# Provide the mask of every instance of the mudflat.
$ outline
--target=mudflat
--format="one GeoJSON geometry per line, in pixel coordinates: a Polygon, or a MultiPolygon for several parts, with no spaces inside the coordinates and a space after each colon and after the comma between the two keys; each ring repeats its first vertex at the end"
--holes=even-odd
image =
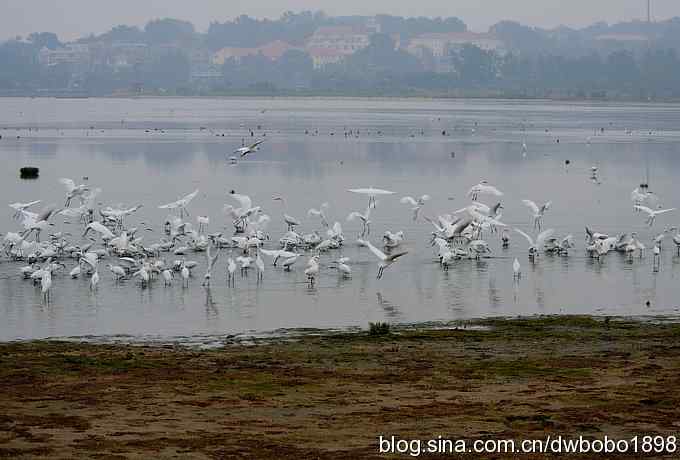
{"type": "MultiPolygon", "coordinates": [[[[199,458],[346,459],[391,457],[378,453],[378,435],[415,439],[542,439],[549,435],[625,438],[647,435],[679,435],[680,425],[680,324],[605,318],[559,316],[521,319],[493,319],[467,323],[457,328],[404,327],[381,330],[380,334],[356,333],[304,336],[291,340],[270,340],[203,351],[173,346],[105,345],[45,341],[0,344],[0,457],[37,458],[199,458]]],[[[509,458],[500,454],[485,454],[483,458],[509,458]]],[[[539,453],[521,458],[544,458],[539,453]]],[[[573,457],[602,458],[594,454],[573,457]]],[[[638,457],[631,453],[616,458],[638,457]]]]}

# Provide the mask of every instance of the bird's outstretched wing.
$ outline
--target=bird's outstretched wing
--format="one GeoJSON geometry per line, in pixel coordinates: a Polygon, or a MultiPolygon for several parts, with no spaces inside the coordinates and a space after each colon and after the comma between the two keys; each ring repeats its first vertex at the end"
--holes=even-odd
{"type": "Polygon", "coordinates": [[[364,217],[358,212],[354,211],[350,213],[347,218],[347,221],[353,221],[355,218],[360,217],[364,217]]]}
{"type": "Polygon", "coordinates": [[[390,254],[389,259],[393,261],[409,253],[407,252],[409,251],[406,251],[398,253],[394,254],[390,254]]]}
{"type": "Polygon", "coordinates": [[[258,140],[249,146],[249,149],[253,149],[257,147],[265,141],[263,139],[259,139],[261,140],[258,140]]]}
{"type": "Polygon", "coordinates": [[[246,195],[238,194],[234,193],[230,195],[234,199],[238,201],[242,209],[246,210],[252,208],[252,201],[250,197],[246,195]]]}
{"type": "Polygon", "coordinates": [[[75,182],[71,179],[65,178],[59,178],[59,183],[63,184],[66,188],[69,193],[73,191],[76,187],[76,186],[75,182]]]}
{"type": "Polygon", "coordinates": [[[516,228],[514,228],[514,230],[525,238],[529,243],[529,244],[533,246],[534,244],[534,242],[532,238],[527,234],[521,230],[516,228]]]}
{"type": "Polygon", "coordinates": [[[412,206],[417,206],[418,204],[416,200],[412,197],[410,196],[406,196],[402,198],[401,197],[400,203],[404,204],[408,204],[412,206]]]}
{"type": "Polygon", "coordinates": [[[387,256],[381,251],[370,243],[370,241],[359,239],[358,238],[357,243],[368,248],[376,257],[383,261],[387,259],[387,256]]]}
{"type": "Polygon", "coordinates": [[[547,229],[539,234],[537,237],[536,242],[537,247],[540,247],[544,243],[546,239],[550,238],[554,233],[554,229],[547,229]]]}
{"type": "Polygon", "coordinates": [[[179,201],[185,206],[188,204],[198,195],[199,191],[198,189],[187,195],[180,200],[179,201]]]}
{"type": "Polygon", "coordinates": [[[425,216],[422,217],[425,219],[425,220],[433,225],[437,231],[442,232],[444,231],[443,227],[442,227],[435,222],[434,220],[429,217],[425,216]]]}
{"type": "Polygon", "coordinates": [[[677,209],[675,208],[670,208],[668,209],[661,210],[657,211],[654,211],[654,214],[659,215],[674,211],[677,209]]]}
{"type": "Polygon", "coordinates": [[[539,214],[539,208],[534,201],[524,199],[526,200],[522,200],[522,203],[529,208],[530,211],[535,215],[535,214],[539,214]]]}
{"type": "Polygon", "coordinates": [[[636,205],[634,208],[639,211],[641,211],[645,213],[650,216],[654,215],[655,212],[650,208],[646,206],[640,205],[636,205]]]}

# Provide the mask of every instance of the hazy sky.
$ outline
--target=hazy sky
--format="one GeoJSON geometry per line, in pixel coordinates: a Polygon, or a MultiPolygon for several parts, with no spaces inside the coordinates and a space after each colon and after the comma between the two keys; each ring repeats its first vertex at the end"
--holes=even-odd
{"type": "MultiPolygon", "coordinates": [[[[118,24],[142,25],[152,18],[171,17],[189,20],[200,30],[205,30],[212,20],[223,21],[244,14],[259,17],[277,18],[285,10],[322,10],[330,15],[371,14],[382,13],[406,16],[457,16],[464,20],[473,31],[485,31],[489,26],[502,19],[513,19],[527,24],[551,28],[556,25],[583,26],[601,20],[612,22],[646,17],[646,0],[407,0],[246,0],[0,0],[0,40],[35,31],[54,31],[63,39],[71,39],[91,33],[101,33],[118,24]]],[[[680,15],[680,0],[652,0],[652,15],[656,20],[680,15]]]]}

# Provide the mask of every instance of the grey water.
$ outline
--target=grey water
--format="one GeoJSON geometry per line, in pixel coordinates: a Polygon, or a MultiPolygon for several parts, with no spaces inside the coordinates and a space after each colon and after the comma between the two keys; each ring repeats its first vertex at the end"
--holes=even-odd
{"type": "MultiPolygon", "coordinates": [[[[286,196],[286,212],[304,221],[299,233],[321,230],[318,220],[307,216],[307,209],[329,202],[329,219],[341,221],[346,239],[344,248],[321,256],[321,272],[316,285],[310,288],[303,272],[307,256],[289,274],[267,263],[263,282],[258,284],[254,271],[228,288],[225,275],[228,250],[223,250],[209,292],[201,286],[205,263],[202,252],[186,257],[199,263],[188,288],[157,282],[144,289],[132,278],[117,283],[102,264],[100,289],[91,293],[87,278],[72,280],[66,275],[76,261],[67,261],[67,271],[55,274],[51,303],[45,306],[39,288],[22,279],[18,269],[25,264],[0,258],[0,341],[54,337],[125,338],[190,341],[301,328],[338,329],[362,327],[373,321],[404,323],[535,314],[657,315],[671,317],[680,315],[680,258],[672,239],[665,238],[658,273],[653,270],[651,251],[633,261],[612,252],[600,262],[585,256],[584,226],[610,234],[636,231],[649,249],[654,235],[680,222],[680,212],[660,216],[651,230],[631,207],[630,192],[643,181],[660,196],[663,207],[680,207],[677,185],[680,180],[680,105],[396,99],[152,99],[6,99],[0,99],[0,195],[6,203],[39,199],[63,207],[66,191],[57,179],[67,177],[104,189],[98,200],[103,205],[145,205],[125,223],[154,231],[139,230],[147,246],[159,240],[167,213],[157,208],[198,188],[201,194],[190,204],[191,219],[203,214],[211,217],[210,232],[233,233],[230,221],[222,211],[231,190],[251,196],[272,218],[268,247],[275,247],[285,228],[282,205],[271,196],[286,196]],[[403,195],[431,195],[421,214],[433,217],[467,206],[466,190],[484,178],[505,192],[503,222],[531,233],[531,218],[521,199],[554,202],[545,219],[545,228],[554,228],[559,235],[573,234],[577,245],[568,257],[542,256],[533,264],[528,260],[526,241],[513,231],[510,247],[503,251],[498,235],[485,235],[492,251],[488,258],[458,261],[445,273],[440,267],[429,244],[432,226],[423,220],[412,222],[409,206],[398,202],[403,195]],[[370,186],[394,190],[396,195],[380,199],[373,213],[370,239],[377,245],[385,231],[405,231],[408,254],[376,280],[377,260],[368,250],[354,244],[361,224],[345,221],[350,211],[365,211],[366,199],[345,190],[370,186]],[[257,138],[266,139],[261,150],[232,165],[227,159],[238,146],[257,138]],[[352,278],[343,280],[329,263],[340,255],[351,257],[352,278]],[[19,180],[18,169],[27,165],[40,167],[39,180],[19,180]],[[518,283],[513,281],[512,260],[518,257],[524,274],[518,283]],[[597,181],[590,178],[592,166],[598,167],[597,181]]],[[[82,226],[57,216],[50,231],[70,232],[79,243],[82,226]]],[[[0,214],[1,232],[20,230],[8,206],[0,214]]],[[[168,263],[180,257],[164,254],[168,263]]]]}

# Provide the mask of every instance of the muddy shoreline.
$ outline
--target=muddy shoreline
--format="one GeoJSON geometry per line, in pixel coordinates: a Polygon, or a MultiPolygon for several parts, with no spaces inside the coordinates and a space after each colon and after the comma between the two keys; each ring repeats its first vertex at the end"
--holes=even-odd
{"type": "MultiPolygon", "coordinates": [[[[365,332],[302,336],[295,339],[269,339],[242,346],[203,350],[167,345],[116,345],[45,341],[0,344],[0,458],[291,458],[387,458],[378,454],[377,438],[380,434],[425,439],[440,435],[450,438],[538,438],[549,434],[622,437],[647,434],[678,435],[680,427],[680,324],[612,318],[570,317],[543,317],[539,318],[481,320],[459,329],[403,328],[376,337],[365,332]]],[[[504,454],[484,458],[508,458],[504,454]]]]}

